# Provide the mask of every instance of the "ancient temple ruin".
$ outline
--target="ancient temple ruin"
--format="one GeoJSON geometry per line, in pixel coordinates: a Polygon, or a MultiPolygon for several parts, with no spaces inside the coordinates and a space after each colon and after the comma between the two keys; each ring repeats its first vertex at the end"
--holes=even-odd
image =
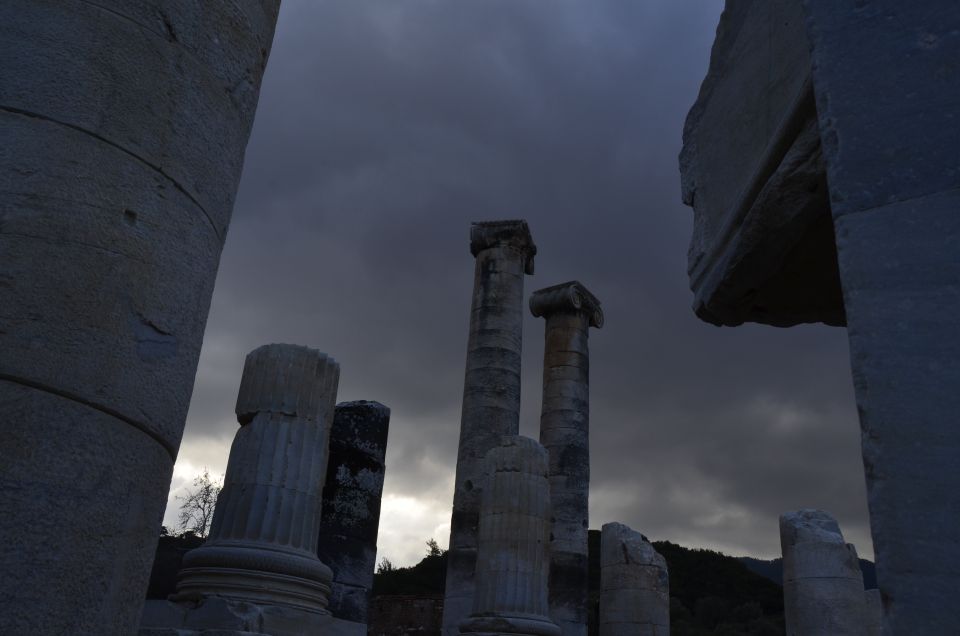
{"type": "Polygon", "coordinates": [[[860,424],[873,539],[886,633],[960,633],[960,612],[945,612],[960,585],[960,554],[955,537],[960,498],[960,478],[955,459],[960,449],[960,428],[955,424],[960,407],[960,372],[955,317],[960,311],[960,266],[955,247],[960,237],[960,180],[955,153],[960,141],[960,121],[955,114],[960,95],[959,5],[947,0],[921,2],[832,0],[728,0],[717,31],[708,72],[686,122],[680,163],[683,201],[694,209],[694,229],[689,254],[689,272],[696,314],[710,323],[732,326],[754,321],[783,327],[811,321],[847,327],[860,424]]]}
{"type": "Polygon", "coordinates": [[[162,636],[205,632],[269,634],[273,636],[295,636],[306,633],[358,636],[366,635],[368,596],[373,577],[389,409],[376,402],[352,402],[335,407],[340,365],[326,354],[302,346],[273,344],[260,347],[247,356],[235,412],[240,426],[232,445],[223,489],[218,499],[210,534],[204,545],[185,554],[176,592],[168,601],[147,601],[142,620],[141,636],[162,636]]]}

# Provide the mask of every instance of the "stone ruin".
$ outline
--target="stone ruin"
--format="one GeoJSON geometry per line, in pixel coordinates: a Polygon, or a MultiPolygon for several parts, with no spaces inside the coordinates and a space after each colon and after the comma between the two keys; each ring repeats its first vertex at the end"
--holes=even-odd
{"type": "MultiPolygon", "coordinates": [[[[137,630],[156,537],[191,394],[211,294],[279,7],[279,0],[169,4],[148,0],[132,3],[0,2],[0,49],[4,73],[2,183],[5,284],[0,286],[0,401],[6,406],[0,458],[0,631],[7,633],[131,633],[137,630]],[[126,523],[104,534],[99,521],[123,509],[126,523]],[[123,101],[103,102],[119,85],[123,101]]],[[[960,613],[947,611],[960,584],[960,555],[955,538],[960,482],[955,460],[960,441],[956,332],[960,188],[956,160],[960,8],[949,0],[728,0],[701,92],[686,122],[681,163],[683,200],[695,209],[690,272],[697,316],[718,325],[823,323],[848,327],[885,633],[960,633],[960,613]]],[[[202,626],[237,618],[239,605],[256,608],[257,627],[295,612],[330,621],[331,598],[355,631],[367,578],[349,573],[369,560],[370,522],[316,527],[323,498],[336,510],[368,486],[350,462],[378,462],[378,451],[348,459],[342,492],[322,493],[335,392],[335,362],[300,348],[298,355],[324,364],[323,386],[307,383],[295,410],[276,412],[263,394],[237,406],[240,423],[214,537],[187,561],[177,600],[143,613],[202,626]],[[301,490],[256,474],[260,450],[291,429],[289,418],[304,422],[302,455],[289,458],[310,484],[301,490]],[[359,548],[337,575],[315,556],[316,541],[327,532],[359,548]],[[270,524],[246,507],[274,492],[270,524]],[[265,590],[255,583],[265,575],[279,584],[265,590]]],[[[473,610],[486,453],[518,429],[523,276],[532,272],[535,248],[525,222],[476,223],[470,241],[477,264],[451,531],[445,633],[450,636],[473,610]]],[[[549,611],[569,634],[579,629],[579,592],[573,584],[562,599],[548,597],[549,611]]],[[[585,445],[573,442],[568,486],[583,476],[585,445]]],[[[551,446],[549,407],[545,380],[541,438],[551,446]]],[[[551,523],[559,527],[581,510],[583,498],[571,497],[569,509],[551,523]]],[[[551,552],[551,576],[579,552],[551,552]]]]}
{"type": "Polygon", "coordinates": [[[670,636],[670,611],[669,578],[666,561],[641,534],[620,523],[610,523],[602,525],[601,548],[601,591],[599,603],[599,636],[670,636]]]}
{"type": "Polygon", "coordinates": [[[147,601],[142,618],[141,636],[182,636],[193,633],[295,635],[314,632],[342,636],[366,635],[367,609],[374,567],[389,410],[376,402],[353,402],[334,407],[339,379],[339,365],[329,356],[305,347],[273,344],[261,347],[248,354],[241,382],[236,411],[240,427],[232,445],[223,488],[217,502],[210,534],[205,544],[185,554],[176,592],[168,601],[147,601]],[[327,555],[325,564],[318,555],[327,555]]]}
{"type": "Polygon", "coordinates": [[[955,320],[960,311],[958,242],[960,238],[960,177],[956,150],[960,143],[960,65],[960,6],[954,0],[727,0],[713,47],[709,69],[685,124],[680,162],[683,201],[694,209],[694,227],[688,266],[696,315],[712,324],[734,326],[748,321],[783,326],[812,322],[846,326],[862,437],[862,448],[885,634],[960,634],[960,612],[949,610],[960,587],[960,547],[955,537],[960,498],[960,426],[955,425],[960,406],[960,362],[955,320]]]}
{"type": "Polygon", "coordinates": [[[787,636],[864,636],[868,618],[862,572],[854,545],[845,542],[836,520],[824,511],[806,509],[783,514],[780,518],[780,531],[783,561],[783,586],[786,632],[787,636]]]}
{"type": "MultiPolygon", "coordinates": [[[[518,436],[523,275],[531,272],[536,249],[525,221],[476,222],[471,229],[471,252],[477,257],[449,555],[442,633],[586,636],[588,623],[589,375],[588,328],[602,327],[604,318],[598,299],[576,280],[535,291],[528,302],[532,315],[545,318],[545,333],[540,444],[518,436]]],[[[647,618],[632,614],[628,628],[621,614],[623,605],[637,599],[637,581],[645,576],[634,560],[619,568],[612,563],[605,591],[607,603],[601,602],[601,625],[607,616],[611,636],[624,634],[647,621],[657,630],[643,633],[660,634],[669,621],[666,563],[657,555],[657,603],[647,618]]],[[[612,543],[614,530],[627,528],[616,523],[603,531],[612,543]]]]}

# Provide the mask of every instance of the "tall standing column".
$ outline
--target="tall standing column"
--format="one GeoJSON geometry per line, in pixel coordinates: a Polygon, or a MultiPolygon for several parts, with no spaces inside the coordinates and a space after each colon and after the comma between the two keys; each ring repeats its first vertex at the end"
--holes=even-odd
{"type": "Polygon", "coordinates": [[[390,409],[380,403],[371,401],[356,401],[337,404],[331,433],[329,460],[324,488],[317,556],[334,571],[329,607],[333,616],[353,624],[358,635],[365,636],[367,631],[369,596],[372,586],[376,562],[378,527],[385,468],[385,460],[390,414],[390,409]]]}
{"type": "Polygon", "coordinates": [[[332,575],[331,570],[316,557],[322,492],[325,481],[331,420],[339,378],[339,365],[329,356],[305,347],[273,344],[260,347],[247,356],[236,411],[241,426],[232,445],[223,490],[219,496],[209,538],[203,546],[185,554],[175,600],[219,596],[266,605],[277,605],[318,613],[325,613],[332,575]]]}
{"type": "Polygon", "coordinates": [[[641,534],[620,523],[609,523],[602,526],[601,545],[601,590],[599,604],[599,636],[670,636],[670,617],[669,576],[666,561],[641,534]]]}
{"type": "Polygon", "coordinates": [[[476,584],[472,614],[460,624],[460,634],[527,636],[560,636],[560,630],[548,617],[549,608],[547,596],[549,557],[548,549],[550,505],[549,481],[547,477],[548,454],[545,448],[532,439],[519,436],[503,436],[499,445],[486,454],[486,475],[479,524],[479,544],[476,565],[476,584]]]}
{"type": "Polygon", "coordinates": [[[863,636],[867,619],[865,595],[862,576],[856,551],[852,545],[845,542],[837,522],[824,511],[807,509],[783,514],[780,518],[780,529],[783,560],[783,584],[786,630],[787,636],[863,636]]]}
{"type": "Polygon", "coordinates": [[[136,1],[3,0],[0,9],[0,307],[0,527],[0,634],[132,633],[137,627],[190,398],[221,249],[229,222],[280,0],[136,1]]]}
{"type": "Polygon", "coordinates": [[[532,315],[546,318],[540,441],[549,451],[552,516],[550,551],[550,615],[566,636],[586,636],[588,615],[588,504],[590,471],[589,454],[589,366],[588,327],[603,327],[603,316],[599,301],[579,282],[573,281],[535,291],[529,300],[532,315]]]}
{"type": "Polygon", "coordinates": [[[523,276],[532,273],[536,249],[525,221],[475,222],[471,228],[471,251],[476,260],[454,496],[444,604],[443,630],[444,636],[455,636],[460,623],[471,610],[474,585],[479,509],[483,477],[483,460],[487,452],[498,444],[502,435],[516,435],[519,431],[521,349],[523,312],[523,276]]]}

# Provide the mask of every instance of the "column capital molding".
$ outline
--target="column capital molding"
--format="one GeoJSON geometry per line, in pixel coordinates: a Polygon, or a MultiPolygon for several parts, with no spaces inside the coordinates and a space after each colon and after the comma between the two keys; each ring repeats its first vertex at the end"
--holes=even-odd
{"type": "Polygon", "coordinates": [[[533,292],[529,301],[529,305],[532,315],[536,317],[547,317],[555,313],[566,313],[581,312],[589,316],[589,325],[600,329],[604,323],[604,316],[598,299],[581,283],[576,280],[544,288],[533,292]]]}
{"type": "Polygon", "coordinates": [[[524,256],[524,270],[527,275],[532,275],[534,271],[534,257],[537,252],[537,248],[533,241],[527,222],[523,220],[477,221],[471,224],[470,239],[471,254],[476,257],[481,251],[498,246],[506,246],[514,248],[524,256]]]}

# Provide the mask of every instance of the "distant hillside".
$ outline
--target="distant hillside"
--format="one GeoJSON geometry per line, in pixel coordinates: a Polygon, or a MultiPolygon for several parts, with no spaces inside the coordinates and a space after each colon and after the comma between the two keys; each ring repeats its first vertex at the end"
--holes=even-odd
{"type": "MultiPolygon", "coordinates": [[[[764,560],[747,557],[740,557],[737,559],[753,572],[769,579],[779,585],[782,585],[782,559],[764,560]]],[[[864,580],[864,589],[870,589],[877,588],[875,566],[873,562],[865,559],[859,559],[859,561],[864,580]]]]}
{"type": "MultiPolygon", "coordinates": [[[[779,636],[784,634],[782,592],[779,585],[751,571],[737,559],[712,551],[686,548],[667,542],[653,542],[655,547],[667,561],[670,574],[672,636],[779,636]]],[[[446,552],[426,557],[414,567],[388,569],[377,573],[374,580],[374,596],[422,596],[443,594],[446,566],[446,552]]],[[[592,530],[589,535],[591,596],[595,621],[600,579],[599,560],[600,532],[592,530]]]]}

